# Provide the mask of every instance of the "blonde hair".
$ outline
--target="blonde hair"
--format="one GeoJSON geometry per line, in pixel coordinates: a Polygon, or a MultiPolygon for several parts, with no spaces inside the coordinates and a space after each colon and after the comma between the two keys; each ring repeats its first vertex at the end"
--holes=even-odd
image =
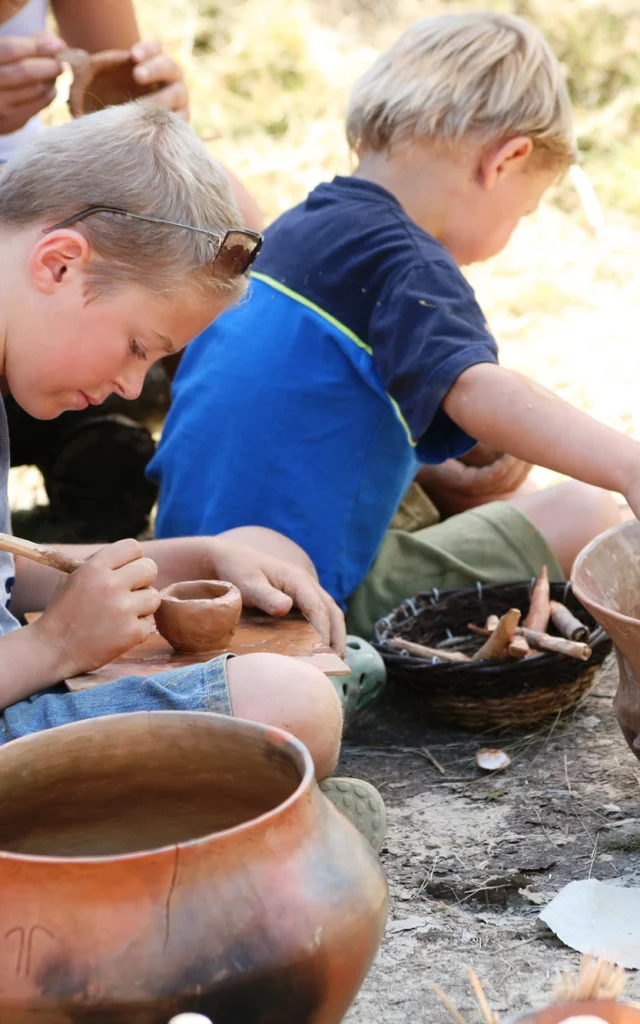
{"type": "Polygon", "coordinates": [[[521,18],[493,12],[479,12],[422,19],[405,31],[397,41],[377,59],[370,69],[357,81],[351,93],[346,124],[349,146],[377,151],[388,149],[395,143],[420,137],[449,145],[467,139],[483,142],[523,135],[530,137],[539,157],[548,165],[567,166],[575,161],[576,153],[570,102],[559,62],[539,31],[521,18]]]}
{"type": "MultiPolygon", "coordinates": [[[[37,223],[50,226],[89,207],[105,205],[209,229],[218,236],[242,223],[222,168],[209,155],[194,131],[174,114],[138,102],[105,109],[43,132],[24,146],[7,164],[0,178],[0,224],[19,229],[37,223]]],[[[132,283],[168,296],[188,286],[197,288],[203,296],[223,294],[230,302],[240,298],[247,287],[244,277],[229,278],[212,261],[212,244],[205,234],[108,214],[95,214],[72,226],[88,239],[92,252],[87,271],[87,297],[92,297],[132,283]]]]}

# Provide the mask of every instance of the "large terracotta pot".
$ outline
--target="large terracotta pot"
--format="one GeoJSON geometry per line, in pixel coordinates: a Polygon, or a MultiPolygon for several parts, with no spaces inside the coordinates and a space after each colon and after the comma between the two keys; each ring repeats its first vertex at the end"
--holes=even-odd
{"type": "Polygon", "coordinates": [[[353,826],[319,793],[307,749],[287,733],[223,716],[185,712],[154,712],[113,716],[81,722],[20,739],[0,749],[0,1021],[25,1024],[164,1024],[177,1012],[200,1011],[218,1024],[331,1024],[341,1020],[360,987],[378,947],[386,918],[387,888],[378,860],[353,826]]]}
{"type": "Polygon", "coordinates": [[[614,705],[621,728],[633,752],[640,760],[640,521],[634,520],[615,527],[595,539],[579,554],[572,571],[572,586],[574,593],[611,637],[616,650],[620,672],[620,681],[614,705]]]}

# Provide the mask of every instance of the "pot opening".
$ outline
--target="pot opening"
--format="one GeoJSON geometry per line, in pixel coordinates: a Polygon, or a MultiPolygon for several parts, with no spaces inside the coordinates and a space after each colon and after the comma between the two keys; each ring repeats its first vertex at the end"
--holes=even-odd
{"type": "Polygon", "coordinates": [[[164,596],[177,600],[183,601],[196,600],[210,600],[224,596],[229,593],[230,585],[226,583],[218,581],[213,581],[203,580],[201,581],[185,581],[173,585],[166,590],[164,596]]]}
{"type": "Polygon", "coordinates": [[[311,769],[303,750],[292,742],[271,738],[266,730],[251,723],[203,713],[177,712],[155,712],[120,715],[80,722],[14,742],[0,749],[0,850],[52,857],[103,857],[139,853],[194,840],[246,824],[275,809],[292,796],[311,769]]]}

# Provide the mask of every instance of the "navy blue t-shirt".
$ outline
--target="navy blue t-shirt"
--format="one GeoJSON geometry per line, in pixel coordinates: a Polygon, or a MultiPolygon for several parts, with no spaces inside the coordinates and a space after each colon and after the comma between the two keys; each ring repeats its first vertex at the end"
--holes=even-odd
{"type": "Polygon", "coordinates": [[[252,278],[249,297],[235,309],[224,314],[188,347],[175,380],[173,401],[159,449],[148,471],[160,484],[157,536],[215,533],[240,525],[266,525],[296,540],[314,560],[322,583],[343,605],[363,579],[419,462],[438,463],[466,452],[474,443],[442,410],[442,401],[461,373],[474,364],[497,361],[497,349],[472,290],[448,252],[410,219],[393,195],[364,179],[339,177],[313,190],[306,200],[270,226],[252,278]]]}

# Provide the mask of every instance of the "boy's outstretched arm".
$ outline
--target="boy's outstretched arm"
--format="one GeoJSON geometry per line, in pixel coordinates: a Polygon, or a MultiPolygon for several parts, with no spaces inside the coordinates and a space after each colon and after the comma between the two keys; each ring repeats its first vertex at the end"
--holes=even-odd
{"type": "Polygon", "coordinates": [[[450,390],[443,403],[444,410],[456,424],[479,441],[506,452],[525,462],[539,465],[598,487],[623,494],[636,516],[640,518],[640,444],[588,416],[524,375],[489,363],[481,363],[464,371],[450,390]]]}

